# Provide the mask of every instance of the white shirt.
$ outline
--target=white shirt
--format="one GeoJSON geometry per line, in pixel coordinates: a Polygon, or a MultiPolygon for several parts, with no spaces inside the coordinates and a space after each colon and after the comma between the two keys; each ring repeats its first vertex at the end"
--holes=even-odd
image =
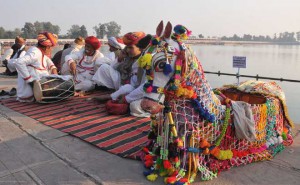
{"type": "Polygon", "coordinates": [[[50,58],[42,53],[42,51],[38,48],[34,46],[30,48],[29,49],[24,56],[17,59],[15,64],[19,75],[27,82],[30,82],[34,80],[39,80],[42,76],[49,75],[51,70],[54,68],[56,68],[54,64],[50,58]]]}

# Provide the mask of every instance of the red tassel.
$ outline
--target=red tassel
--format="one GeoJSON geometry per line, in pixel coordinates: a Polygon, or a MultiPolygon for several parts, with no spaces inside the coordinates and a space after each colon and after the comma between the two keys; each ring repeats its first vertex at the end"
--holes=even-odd
{"type": "Polygon", "coordinates": [[[144,159],[145,161],[149,160],[153,160],[153,155],[152,157],[149,153],[148,155],[146,155],[144,159]]]}
{"type": "Polygon", "coordinates": [[[183,182],[188,182],[188,179],[186,178],[182,178],[178,181],[183,182]]]}
{"type": "Polygon", "coordinates": [[[164,159],[163,164],[164,168],[166,169],[170,169],[172,166],[170,162],[171,161],[165,160],[164,159]]]}
{"type": "Polygon", "coordinates": [[[147,154],[149,154],[149,149],[145,147],[144,146],[143,151],[147,154]]]}
{"type": "Polygon", "coordinates": [[[149,93],[151,93],[153,89],[153,88],[154,87],[150,86],[146,88],[146,92],[149,93]]]}
{"type": "Polygon", "coordinates": [[[152,160],[148,160],[144,162],[145,167],[148,168],[152,167],[153,165],[153,161],[152,160]]]}
{"type": "Polygon", "coordinates": [[[174,177],[176,177],[178,175],[178,171],[176,170],[169,176],[174,177]]]}
{"type": "Polygon", "coordinates": [[[165,180],[166,183],[169,184],[174,184],[176,181],[176,177],[167,177],[165,180]]]}

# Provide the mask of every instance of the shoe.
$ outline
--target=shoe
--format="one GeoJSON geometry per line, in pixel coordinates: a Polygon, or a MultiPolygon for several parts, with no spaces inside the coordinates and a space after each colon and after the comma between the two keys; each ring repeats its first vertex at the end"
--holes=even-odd
{"type": "Polygon", "coordinates": [[[9,95],[9,92],[3,90],[0,92],[0,96],[4,96],[9,95]]]}
{"type": "Polygon", "coordinates": [[[12,88],[9,93],[10,96],[15,96],[17,92],[16,88],[12,88]]]}

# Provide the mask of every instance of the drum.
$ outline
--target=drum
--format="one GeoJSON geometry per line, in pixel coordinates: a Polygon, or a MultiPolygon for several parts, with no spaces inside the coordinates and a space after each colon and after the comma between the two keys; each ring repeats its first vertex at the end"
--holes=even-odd
{"type": "Polygon", "coordinates": [[[74,95],[75,90],[74,86],[75,86],[74,82],[71,76],[66,76],[54,75],[52,76],[43,76],[39,81],[35,81],[33,87],[34,96],[37,102],[42,103],[54,103],[68,98],[74,95]]]}

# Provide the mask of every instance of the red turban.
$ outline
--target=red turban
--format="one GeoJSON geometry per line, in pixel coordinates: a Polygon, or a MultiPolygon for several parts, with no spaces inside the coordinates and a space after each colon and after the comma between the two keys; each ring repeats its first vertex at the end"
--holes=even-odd
{"type": "Polygon", "coordinates": [[[145,33],[143,32],[130,32],[126,34],[123,37],[123,41],[126,46],[132,45],[136,45],[140,39],[143,39],[141,38],[145,37],[145,33]]]}
{"type": "Polygon", "coordinates": [[[48,32],[42,32],[44,33],[39,33],[37,37],[38,43],[42,45],[48,47],[46,46],[50,46],[51,47],[56,45],[58,39],[56,34],[55,34],[48,32]]]}
{"type": "Polygon", "coordinates": [[[92,45],[92,47],[96,50],[98,50],[101,46],[101,42],[98,40],[99,39],[93,36],[90,36],[85,39],[85,43],[92,45]]]}

